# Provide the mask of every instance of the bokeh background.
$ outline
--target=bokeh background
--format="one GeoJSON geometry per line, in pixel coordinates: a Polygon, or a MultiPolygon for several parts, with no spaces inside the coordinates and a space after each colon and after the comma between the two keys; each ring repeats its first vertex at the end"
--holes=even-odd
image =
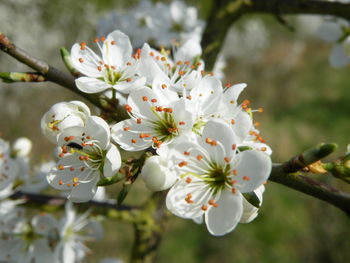
{"type": "MultiPolygon", "coordinates": [[[[254,106],[264,108],[264,113],[257,116],[263,136],[272,148],[274,162],[284,161],[305,149],[321,142],[335,142],[341,146],[332,158],[343,155],[350,140],[350,68],[334,69],[329,66],[328,57],[331,46],[314,35],[315,19],[308,17],[286,17],[287,21],[295,27],[294,31],[280,24],[271,16],[248,16],[240,20],[230,32],[223,54],[227,60],[226,81],[232,83],[247,82],[248,86],[241,97],[251,100],[254,106]]],[[[264,202],[257,219],[248,225],[241,224],[232,233],[220,238],[210,236],[203,225],[172,217],[159,250],[158,262],[214,263],[243,262],[282,262],[286,263],[303,262],[345,263],[350,261],[350,221],[341,211],[327,204],[277,184],[269,182],[264,197],[264,202]]],[[[115,9],[128,7],[136,4],[137,0],[122,1],[111,0],[74,1],[70,0],[1,0],[0,5],[0,31],[8,35],[19,47],[65,71],[59,55],[59,47],[64,46],[69,49],[76,42],[91,40],[95,37],[99,19],[115,9]]],[[[50,83],[8,84],[0,82],[0,131],[3,138],[10,141],[22,136],[30,138],[34,142],[32,164],[52,158],[53,146],[40,133],[40,118],[54,103],[81,98],[66,90],[50,83]]],[[[105,237],[101,242],[88,244],[92,251],[86,262],[93,263],[104,257],[116,257],[127,261],[133,237],[132,226],[124,223],[105,220],[105,237]]],[[[141,204],[149,194],[141,182],[137,182],[125,202],[132,204],[141,204]]],[[[0,54],[0,71],[27,71],[26,67],[4,54],[0,54]]],[[[350,192],[350,188],[343,183],[327,175],[321,175],[314,178],[350,192]]],[[[207,14],[209,1],[185,1],[199,7],[200,14],[203,18],[207,14]]],[[[116,197],[117,186],[107,188],[110,198],[116,197]]]]}

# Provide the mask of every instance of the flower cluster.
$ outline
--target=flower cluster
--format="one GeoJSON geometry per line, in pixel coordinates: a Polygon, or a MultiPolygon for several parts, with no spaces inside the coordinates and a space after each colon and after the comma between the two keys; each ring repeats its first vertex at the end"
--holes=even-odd
{"type": "Polygon", "coordinates": [[[93,219],[88,219],[89,213],[78,216],[73,209],[72,203],[67,202],[65,210],[65,216],[59,220],[49,214],[43,213],[28,219],[23,208],[16,206],[25,201],[0,201],[0,261],[13,263],[22,262],[28,262],[45,263],[49,262],[66,263],[71,263],[80,262],[86,255],[89,250],[85,245],[85,241],[91,241],[100,239],[103,234],[102,226],[99,222],[93,219]]]}
{"type": "Polygon", "coordinates": [[[223,235],[233,230],[238,222],[249,222],[256,216],[258,208],[262,201],[263,185],[271,171],[270,149],[265,143],[253,120],[253,115],[263,109],[252,110],[249,100],[241,102],[237,99],[247,84],[225,85],[214,75],[204,71],[204,62],[200,59],[201,47],[196,40],[190,39],[174,50],[155,49],[146,44],[133,52],[129,37],[120,31],[114,31],[106,37],[96,38],[94,41],[102,55],[98,55],[83,42],[72,47],[71,56],[73,65],[84,75],[76,79],[77,86],[81,91],[89,93],[106,93],[111,91],[114,98],[121,96],[125,97],[124,108],[129,117],[116,123],[108,123],[98,116],[92,116],[86,105],[78,101],[56,103],[43,117],[41,124],[44,134],[59,147],[58,161],[47,177],[49,184],[55,188],[69,193],[67,198],[74,202],[86,202],[94,197],[99,181],[116,175],[122,164],[120,154],[116,144],[122,149],[130,152],[148,150],[156,154],[146,160],[143,166],[138,168],[147,187],[154,192],[169,189],[166,201],[167,208],[175,215],[200,222],[204,220],[210,233],[214,235],[223,235]]]}

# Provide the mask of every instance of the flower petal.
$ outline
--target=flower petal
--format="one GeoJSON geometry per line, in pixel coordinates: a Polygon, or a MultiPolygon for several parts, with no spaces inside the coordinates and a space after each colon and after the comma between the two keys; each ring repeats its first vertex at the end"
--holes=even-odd
{"type": "Polygon", "coordinates": [[[80,72],[87,76],[94,78],[102,77],[103,73],[99,71],[97,67],[100,66],[99,61],[101,61],[101,58],[97,55],[96,55],[94,51],[87,47],[85,49],[81,49],[81,46],[78,44],[74,44],[71,50],[71,60],[74,67],[80,72]]]}
{"type": "Polygon", "coordinates": [[[236,167],[237,173],[235,180],[237,180],[237,189],[242,193],[254,191],[256,189],[265,182],[268,178],[271,172],[272,164],[270,156],[265,153],[261,151],[251,150],[246,150],[246,151],[239,153],[237,157],[239,160],[238,166],[236,167]]]}
{"type": "Polygon", "coordinates": [[[75,81],[78,88],[80,90],[83,92],[88,93],[98,93],[103,91],[111,87],[112,86],[103,81],[95,78],[89,77],[81,77],[75,80],[75,81]]]}
{"type": "Polygon", "coordinates": [[[110,148],[107,152],[104,162],[103,175],[106,177],[110,177],[116,174],[120,168],[121,164],[121,157],[119,152],[116,146],[112,144],[111,144],[110,148]]]}
{"type": "Polygon", "coordinates": [[[68,199],[73,202],[77,203],[86,202],[92,199],[96,192],[97,188],[97,183],[99,179],[99,176],[95,176],[90,182],[86,183],[81,183],[79,184],[75,187],[73,187],[71,192],[68,196],[68,199]]]}
{"type": "Polygon", "coordinates": [[[241,193],[233,194],[228,191],[223,191],[220,196],[220,197],[216,202],[218,205],[218,207],[210,207],[208,211],[205,215],[205,220],[208,230],[212,235],[217,236],[221,236],[226,234],[232,231],[236,226],[238,224],[243,212],[242,199],[241,193]]]}

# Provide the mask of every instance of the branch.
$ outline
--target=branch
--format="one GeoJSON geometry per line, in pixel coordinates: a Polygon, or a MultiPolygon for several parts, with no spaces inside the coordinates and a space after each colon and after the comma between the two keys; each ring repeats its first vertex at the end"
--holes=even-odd
{"type": "MultiPolygon", "coordinates": [[[[136,214],[138,214],[140,209],[138,207],[123,205],[117,206],[114,201],[95,201],[91,200],[91,201],[84,203],[76,203],[75,206],[81,211],[85,211],[90,208],[93,208],[93,213],[95,214],[104,215],[110,218],[117,219],[129,222],[134,223],[134,219],[136,214]]],[[[64,208],[64,204],[68,201],[66,197],[60,196],[43,194],[29,193],[18,191],[13,194],[10,198],[13,199],[23,199],[26,201],[24,205],[30,207],[39,208],[49,211],[53,211],[60,210],[64,208]]]]}
{"type": "Polygon", "coordinates": [[[310,149],[282,164],[274,164],[272,170],[269,180],[286,186],[329,203],[339,208],[349,216],[350,216],[350,195],[347,194],[331,186],[322,183],[303,175],[298,171],[319,160],[325,157],[335,150],[336,148],[334,144],[322,144],[310,149]]]}
{"type": "Polygon", "coordinates": [[[203,54],[203,58],[206,63],[206,70],[210,70],[213,69],[217,57],[222,48],[226,34],[230,26],[242,16],[246,14],[259,13],[272,15],[276,17],[280,17],[283,15],[309,14],[322,15],[330,15],[350,20],[350,4],[328,1],[306,0],[223,0],[213,0],[211,10],[207,20],[206,27],[204,31],[202,40],[203,54]]]}
{"type": "Polygon", "coordinates": [[[6,53],[22,63],[28,66],[37,71],[44,76],[45,80],[53,82],[66,88],[83,97],[93,104],[98,107],[103,108],[98,98],[98,96],[81,92],[77,87],[75,83],[75,78],[70,75],[59,70],[51,66],[45,62],[35,58],[30,55],[20,48],[16,47],[4,34],[0,33],[0,50],[6,53]]]}

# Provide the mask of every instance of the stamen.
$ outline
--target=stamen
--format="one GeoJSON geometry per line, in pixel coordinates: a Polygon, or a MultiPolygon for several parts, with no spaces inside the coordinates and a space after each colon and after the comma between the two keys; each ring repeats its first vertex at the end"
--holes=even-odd
{"type": "Polygon", "coordinates": [[[167,87],[167,85],[165,84],[163,84],[161,85],[162,89],[168,88],[167,87]]]}
{"type": "Polygon", "coordinates": [[[235,151],[237,147],[237,145],[235,144],[232,145],[232,150],[234,150],[235,151]]]}
{"type": "Polygon", "coordinates": [[[208,207],[206,205],[202,205],[201,209],[204,211],[207,211],[208,207]]]}
{"type": "Polygon", "coordinates": [[[132,110],[132,107],[129,105],[127,104],[124,106],[126,111],[129,112],[133,111],[132,110]]]}
{"type": "Polygon", "coordinates": [[[183,161],[179,163],[178,166],[181,167],[182,167],[188,164],[186,161],[183,161]]]}
{"type": "Polygon", "coordinates": [[[180,121],[179,124],[180,125],[185,125],[185,122],[184,121],[180,121]]]}
{"type": "Polygon", "coordinates": [[[189,156],[190,154],[190,152],[184,151],[184,155],[189,156]]]}
{"type": "Polygon", "coordinates": [[[147,96],[143,96],[142,99],[144,101],[148,101],[148,97],[147,96]]]}
{"type": "Polygon", "coordinates": [[[192,182],[192,179],[189,177],[186,178],[186,183],[188,184],[192,182]]]}
{"type": "Polygon", "coordinates": [[[248,181],[250,180],[250,177],[246,176],[243,176],[243,180],[248,181]]]}
{"type": "Polygon", "coordinates": [[[131,143],[135,144],[137,141],[136,139],[131,139],[131,143]]]}

